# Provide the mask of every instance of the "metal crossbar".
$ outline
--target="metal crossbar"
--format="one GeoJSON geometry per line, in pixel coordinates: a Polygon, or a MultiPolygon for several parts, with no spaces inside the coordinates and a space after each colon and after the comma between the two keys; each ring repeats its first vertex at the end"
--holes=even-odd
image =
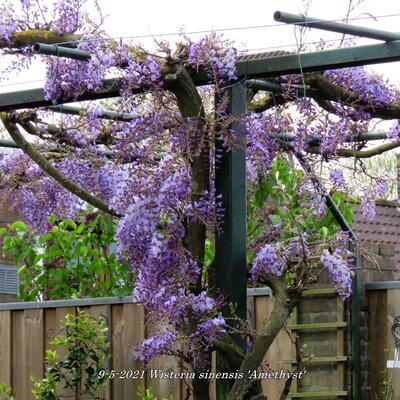
{"type": "MultiPolygon", "coordinates": [[[[398,61],[400,60],[400,41],[392,41],[392,42],[338,49],[334,49],[298,54],[276,55],[269,53],[239,57],[236,66],[237,74],[239,81],[243,80],[285,75],[294,73],[320,71],[339,68],[398,61]]],[[[51,101],[45,100],[43,88],[25,90],[0,94],[0,111],[37,107],[43,107],[52,105],[51,101]]],[[[77,98],[63,98],[59,100],[58,104],[107,98],[118,97],[121,86],[121,79],[105,79],[102,89],[92,92],[86,92],[77,98]]],[[[210,79],[203,73],[193,73],[192,77],[196,85],[200,86],[210,83],[210,79]]],[[[52,54],[56,56],[61,46],[48,45],[52,49],[50,53],[46,50],[43,54],[52,54]]],[[[75,54],[76,49],[65,48],[65,53],[75,54]]],[[[137,94],[142,90],[137,89],[137,94]]]]}
{"type": "Polygon", "coordinates": [[[353,25],[331,21],[325,21],[320,19],[307,16],[278,11],[274,13],[274,21],[290,24],[295,24],[301,26],[345,34],[390,42],[388,41],[400,40],[400,34],[376,29],[353,25]]]}

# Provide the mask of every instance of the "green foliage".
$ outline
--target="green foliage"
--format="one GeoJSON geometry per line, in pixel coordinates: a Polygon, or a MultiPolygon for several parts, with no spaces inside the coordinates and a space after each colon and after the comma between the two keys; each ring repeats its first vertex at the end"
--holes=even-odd
{"type": "Polygon", "coordinates": [[[63,360],[59,360],[56,351],[47,350],[46,355],[46,361],[48,368],[44,378],[40,380],[32,376],[32,380],[34,383],[34,388],[32,392],[36,399],[41,400],[62,400],[63,396],[57,395],[57,385],[62,384],[64,388],[70,388],[74,391],[79,394],[78,398],[84,398],[90,400],[100,400],[104,398],[96,396],[96,391],[106,383],[106,376],[100,377],[99,372],[104,369],[105,360],[109,357],[109,344],[105,333],[107,329],[103,320],[99,321],[87,315],[82,311],[78,309],[76,316],[69,314],[66,315],[64,323],[65,334],[56,336],[49,344],[64,348],[67,354],[63,360]]]}
{"type": "MultiPolygon", "coordinates": [[[[138,391],[138,395],[141,396],[142,400],[157,400],[157,396],[156,398],[153,393],[151,388],[147,388],[149,389],[141,389],[138,391]]],[[[169,394],[168,398],[163,398],[160,400],[174,400],[173,396],[169,394]]]]}
{"type": "Polygon", "coordinates": [[[3,383],[0,383],[0,400],[17,400],[10,394],[12,393],[12,389],[10,387],[3,383]]]}
{"type": "MultiPolygon", "coordinates": [[[[274,159],[270,176],[266,179],[260,179],[255,187],[250,191],[251,195],[248,201],[247,217],[248,229],[248,244],[257,243],[258,238],[267,236],[271,230],[270,225],[278,227],[279,237],[274,238],[283,243],[287,243],[293,237],[297,236],[301,233],[307,233],[309,242],[325,242],[335,236],[338,231],[338,225],[331,213],[327,212],[323,218],[314,215],[309,206],[310,201],[308,192],[302,193],[300,189],[303,177],[302,171],[289,163],[289,160],[282,156],[274,159]]],[[[347,195],[336,191],[332,196],[339,209],[351,225],[353,216],[352,205],[347,195]]],[[[255,252],[249,251],[248,256],[250,263],[255,256],[255,252]]]]}
{"type": "Polygon", "coordinates": [[[132,291],[132,277],[128,266],[116,259],[115,254],[110,254],[109,247],[114,241],[115,227],[115,222],[103,214],[93,214],[82,215],[78,222],[71,220],[58,221],[53,217],[48,221],[53,225],[50,231],[40,236],[32,232],[22,221],[18,221],[9,226],[7,232],[1,230],[0,235],[7,233],[3,241],[3,252],[12,256],[16,265],[20,266],[19,271],[20,282],[18,296],[25,301],[34,301],[40,299],[65,299],[87,297],[118,296],[130,295],[132,291]]]}

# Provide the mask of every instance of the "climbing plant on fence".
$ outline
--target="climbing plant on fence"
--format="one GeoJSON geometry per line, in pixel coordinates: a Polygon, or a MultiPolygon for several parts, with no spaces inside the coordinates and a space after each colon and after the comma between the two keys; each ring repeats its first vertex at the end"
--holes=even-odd
{"type": "MultiPolygon", "coordinates": [[[[161,354],[176,355],[196,374],[211,368],[211,351],[218,350],[219,368],[237,372],[236,379],[226,395],[229,400],[239,400],[260,394],[260,384],[247,374],[258,368],[265,354],[309,284],[318,278],[313,260],[319,259],[330,275],[334,286],[345,300],[351,295],[352,273],[346,235],[339,234],[327,212],[326,199],[333,199],[349,218],[351,212],[345,203],[346,181],[340,168],[332,169],[327,179],[320,179],[320,167],[339,157],[354,157],[354,169],[362,168],[362,160],[398,147],[399,90],[363,67],[281,76],[248,87],[237,76],[236,64],[247,60],[238,58],[232,43],[213,33],[195,42],[184,36],[175,44],[159,41],[155,51],[148,51],[127,41],[105,40],[98,24],[85,17],[81,0],[58,1],[54,8],[42,9],[38,3],[26,1],[1,7],[1,45],[5,54],[11,49],[20,51],[10,70],[25,67],[37,58],[31,47],[35,42],[68,44],[72,49],[61,46],[50,47],[56,57],[43,56],[47,73],[43,100],[37,108],[6,107],[0,118],[18,150],[3,155],[0,165],[2,196],[13,200],[28,226],[42,236],[46,257],[56,262],[53,242],[62,229],[77,238],[85,231],[90,242],[101,240],[90,228],[82,228],[79,215],[90,207],[115,222],[116,257],[128,264],[133,278],[133,298],[145,306],[147,322],[154,327],[153,334],[137,346],[135,355],[145,362],[161,354]],[[252,285],[269,284],[275,297],[274,309],[259,334],[253,334],[237,316],[230,297],[216,286],[220,272],[216,267],[214,244],[223,233],[234,232],[227,222],[221,223],[227,211],[221,206],[226,201],[215,188],[225,183],[218,180],[219,168],[226,168],[226,160],[240,161],[246,155],[247,168],[248,226],[248,275],[252,285]],[[366,149],[368,128],[375,118],[395,120],[385,143],[366,149]],[[99,100],[83,104],[80,110],[65,106],[48,109],[45,104],[104,97],[111,93],[119,95],[107,102],[107,110],[99,100]],[[228,95],[234,92],[246,97],[247,111],[237,110],[228,95]],[[244,347],[240,335],[249,340],[250,348],[244,347]],[[112,73],[118,80],[106,80],[112,73]]],[[[374,218],[374,199],[385,192],[387,185],[385,176],[378,176],[361,192],[364,218],[374,218]]],[[[209,398],[209,381],[195,378],[188,387],[195,400],[209,398]]],[[[75,257],[85,255],[72,253],[65,261],[76,271],[75,257]]],[[[61,275],[62,267],[55,266],[54,276],[61,275]]],[[[10,239],[7,245],[11,251],[17,241],[10,239]]],[[[32,267],[40,270],[41,264],[31,263],[32,267]]],[[[22,254],[28,264],[30,254],[22,254]]],[[[237,196],[244,186],[239,183],[237,196]]]]}

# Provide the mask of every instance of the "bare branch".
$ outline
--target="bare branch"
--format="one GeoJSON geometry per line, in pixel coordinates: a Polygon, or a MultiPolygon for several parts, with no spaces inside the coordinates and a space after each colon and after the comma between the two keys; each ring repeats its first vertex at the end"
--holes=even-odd
{"type": "MultiPolygon", "coordinates": [[[[360,158],[369,158],[386,152],[394,149],[400,146],[400,141],[394,141],[377,146],[370,149],[365,150],[349,149],[338,149],[335,154],[339,157],[346,157],[351,158],[349,157],[360,158]]],[[[308,152],[316,154],[320,154],[320,146],[313,146],[308,149],[308,152]]]]}
{"type": "Polygon", "coordinates": [[[73,182],[54,167],[28,142],[25,139],[14,122],[9,119],[7,113],[1,113],[0,116],[3,123],[6,129],[16,144],[27,155],[44,171],[61,185],[78,197],[102,211],[106,212],[108,214],[117,217],[121,216],[112,209],[104,202],[73,182]]]}

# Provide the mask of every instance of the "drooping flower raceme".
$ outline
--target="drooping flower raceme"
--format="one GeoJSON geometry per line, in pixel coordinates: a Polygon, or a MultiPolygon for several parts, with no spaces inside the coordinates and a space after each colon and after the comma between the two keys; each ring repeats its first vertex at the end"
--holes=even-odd
{"type": "Polygon", "coordinates": [[[222,39],[222,36],[213,33],[202,38],[197,42],[189,44],[189,50],[188,61],[195,69],[204,68],[211,80],[217,83],[222,82],[222,80],[236,80],[236,50],[232,47],[232,43],[222,39]]]}
{"type": "Polygon", "coordinates": [[[262,283],[265,274],[273,274],[279,276],[283,274],[286,265],[282,257],[277,253],[276,246],[272,244],[267,244],[258,252],[253,262],[252,268],[250,269],[251,281],[254,283],[262,283]]]}
{"type": "Polygon", "coordinates": [[[352,293],[352,276],[350,268],[348,262],[340,251],[341,250],[336,250],[332,253],[325,249],[322,253],[320,259],[322,265],[329,273],[331,277],[332,282],[336,290],[340,296],[344,299],[348,298],[352,293]]]}

